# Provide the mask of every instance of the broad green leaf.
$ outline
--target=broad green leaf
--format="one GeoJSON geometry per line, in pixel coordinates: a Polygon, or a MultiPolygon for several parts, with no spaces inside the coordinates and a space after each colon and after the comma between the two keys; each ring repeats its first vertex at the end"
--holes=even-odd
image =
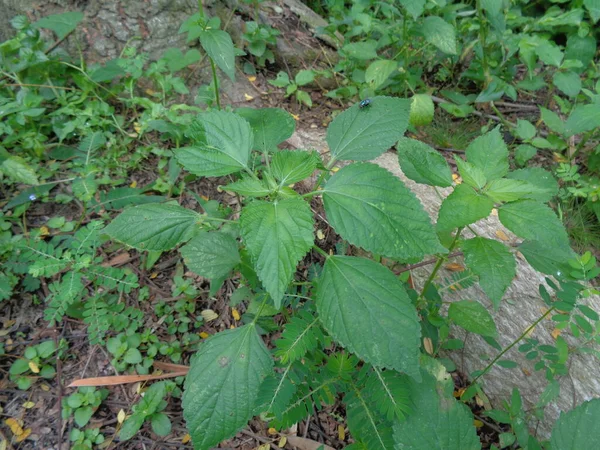
{"type": "Polygon", "coordinates": [[[313,82],[315,77],[315,74],[313,70],[300,70],[296,75],[294,79],[295,83],[299,86],[303,86],[313,82]]]}
{"type": "Polygon", "coordinates": [[[74,30],[84,17],[83,13],[79,12],[67,12],[59,14],[51,15],[43,18],[33,24],[34,27],[39,28],[44,28],[49,29],[55,32],[59,40],[65,38],[68,34],[74,30]]]}
{"type": "Polygon", "coordinates": [[[346,405],[346,417],[349,431],[351,432],[353,437],[364,449],[375,450],[387,450],[393,448],[393,440],[392,431],[390,425],[376,408],[376,404],[369,398],[364,390],[360,391],[356,388],[345,394],[344,401],[346,405]]]}
{"type": "Polygon", "coordinates": [[[536,136],[537,132],[535,126],[530,122],[526,120],[518,119],[517,122],[517,127],[515,128],[515,132],[518,137],[523,140],[529,140],[536,136]]]}
{"type": "Polygon", "coordinates": [[[404,260],[421,258],[425,255],[444,251],[431,224],[429,217],[416,197],[400,180],[385,169],[370,163],[356,163],[343,168],[330,179],[323,190],[324,206],[329,222],[341,236],[352,244],[381,255],[404,260]]]}
{"type": "Polygon", "coordinates": [[[497,309],[506,290],[511,283],[516,274],[516,264],[515,259],[511,252],[500,242],[481,237],[478,237],[464,241],[461,245],[464,255],[466,266],[475,274],[479,276],[479,284],[486,294],[492,301],[497,309]]]}
{"type": "Polygon", "coordinates": [[[200,33],[199,37],[201,45],[208,55],[225,74],[233,81],[235,80],[235,49],[229,33],[218,29],[206,29],[200,33]]]}
{"type": "Polygon", "coordinates": [[[120,430],[119,435],[119,439],[122,441],[126,441],[130,439],[135,436],[142,426],[145,420],[145,416],[140,413],[134,413],[125,420],[120,430]]]}
{"type": "Polygon", "coordinates": [[[522,144],[517,147],[514,154],[515,160],[519,166],[524,166],[532,158],[537,154],[537,149],[530,145],[526,144],[522,144]]]}
{"type": "Polygon", "coordinates": [[[408,138],[401,138],[396,145],[399,160],[402,170],[407,177],[419,183],[435,186],[448,187],[452,185],[452,173],[444,157],[435,150],[426,144],[422,142],[408,138]]]}
{"type": "Polygon", "coordinates": [[[600,18],[600,0],[584,0],[584,5],[587,9],[590,16],[594,25],[600,18]]]}
{"type": "Polygon", "coordinates": [[[568,412],[563,411],[553,427],[550,443],[551,450],[570,450],[591,449],[600,448],[600,429],[598,426],[600,419],[600,399],[594,399],[585,402],[568,412]]]}
{"type": "Polygon", "coordinates": [[[293,133],[295,129],[295,121],[291,115],[285,110],[278,108],[264,108],[260,109],[248,108],[237,108],[236,113],[247,120],[252,128],[254,139],[254,149],[263,152],[271,151],[275,150],[278,145],[290,137],[293,133]]]}
{"type": "Polygon", "coordinates": [[[414,19],[416,19],[423,13],[426,2],[426,0],[399,0],[399,2],[414,19]]]}
{"type": "Polygon", "coordinates": [[[576,258],[576,255],[570,247],[564,245],[560,246],[549,246],[537,241],[525,241],[519,246],[519,250],[523,255],[529,264],[536,270],[542,273],[555,276],[561,278],[567,275],[572,269],[567,262],[576,258]]]}
{"type": "Polygon", "coordinates": [[[577,73],[570,71],[565,72],[556,72],[553,77],[553,82],[556,87],[566,95],[570,97],[576,97],[581,90],[582,85],[580,77],[577,73]]]}
{"type": "Polygon", "coordinates": [[[600,104],[589,104],[585,105],[576,106],[565,123],[565,136],[568,137],[590,131],[600,127],[600,104]]]}
{"type": "Polygon", "coordinates": [[[532,185],[526,181],[522,180],[502,178],[491,181],[484,192],[490,198],[496,202],[510,202],[522,199],[523,198],[531,198],[531,195],[537,190],[536,186],[532,185]]]}
{"type": "Polygon", "coordinates": [[[254,178],[246,177],[222,187],[222,190],[227,191],[234,192],[247,197],[263,197],[269,195],[272,191],[266,186],[265,181],[254,178]]]}
{"type": "Polygon", "coordinates": [[[593,35],[589,35],[582,37],[575,33],[569,35],[565,52],[565,59],[576,60],[582,62],[582,68],[574,69],[577,72],[583,72],[594,58],[596,52],[597,44],[596,40],[593,35]]]}
{"type": "Polygon", "coordinates": [[[566,126],[563,120],[554,112],[543,107],[540,107],[541,118],[548,127],[551,130],[559,134],[564,134],[565,132],[566,126]]]}
{"type": "Polygon", "coordinates": [[[224,111],[212,111],[198,116],[198,120],[191,127],[191,133],[199,140],[194,146],[182,148],[175,151],[175,156],[181,165],[190,172],[199,176],[219,176],[231,174],[247,167],[253,141],[253,134],[249,123],[237,114],[224,111]]]}
{"type": "Polygon", "coordinates": [[[17,182],[34,185],[40,184],[35,171],[25,160],[18,156],[10,156],[0,163],[0,172],[12,180],[17,182]]]}
{"type": "Polygon", "coordinates": [[[537,39],[539,42],[535,49],[535,53],[537,54],[541,61],[548,65],[560,67],[564,56],[562,51],[560,49],[555,43],[551,42],[546,39],[537,39]]]}
{"type": "Polygon", "coordinates": [[[436,47],[441,51],[447,54],[453,55],[457,55],[456,31],[453,25],[448,23],[438,16],[429,16],[424,19],[420,29],[426,40],[428,42],[436,47]]]}
{"type": "Polygon", "coordinates": [[[431,96],[424,94],[415,94],[411,100],[411,107],[409,117],[410,124],[414,126],[422,126],[430,124],[433,120],[435,108],[431,96]]]}
{"type": "Polygon", "coordinates": [[[448,310],[448,316],[454,323],[468,331],[484,336],[493,337],[497,335],[496,326],[492,317],[485,307],[475,301],[465,300],[452,302],[448,310]]]}
{"type": "Polygon", "coordinates": [[[450,231],[456,228],[465,226],[484,218],[488,217],[494,206],[494,202],[487,197],[476,192],[469,186],[465,184],[459,184],[454,190],[442,203],[438,216],[437,227],[439,231],[450,231]]]}
{"type": "Polygon", "coordinates": [[[171,427],[171,422],[168,416],[164,413],[156,413],[151,416],[151,423],[152,429],[157,435],[162,436],[167,436],[171,431],[172,425],[171,427]]]}
{"type": "Polygon", "coordinates": [[[327,260],[318,283],[316,295],[318,313],[324,327],[335,340],[365,361],[378,367],[395,369],[418,379],[420,374],[418,364],[420,340],[420,327],[416,311],[401,283],[387,268],[373,261],[363,258],[340,256],[331,256],[327,260]]]}
{"type": "Polygon", "coordinates": [[[303,180],[309,177],[314,171],[320,161],[319,155],[315,152],[284,150],[286,151],[280,151],[274,154],[271,160],[271,170],[273,175],[279,182],[280,186],[289,185],[303,180]]]}
{"type": "Polygon", "coordinates": [[[521,169],[508,173],[507,178],[511,179],[527,181],[533,188],[531,193],[525,197],[544,203],[550,201],[554,196],[558,195],[559,188],[558,183],[552,174],[544,169],[537,167],[533,167],[529,168],[521,169]]]}
{"type": "Polygon", "coordinates": [[[377,58],[377,54],[376,50],[377,46],[377,41],[370,39],[362,41],[346,44],[342,47],[342,52],[349,58],[360,60],[368,60],[377,58]]]}
{"type": "Polygon", "coordinates": [[[95,67],[89,74],[92,81],[99,83],[111,81],[118,77],[126,75],[126,71],[124,67],[120,64],[121,59],[117,58],[108,61],[103,65],[95,67]]]}
{"type": "Polygon", "coordinates": [[[238,248],[238,244],[234,238],[227,234],[218,232],[201,233],[180,249],[180,251],[188,268],[195,273],[210,279],[224,277],[240,262],[240,258],[238,248]]]}
{"type": "Polygon", "coordinates": [[[500,127],[496,127],[495,129],[475,139],[466,149],[466,157],[469,162],[482,170],[488,181],[505,176],[509,170],[508,156],[509,156],[507,147],[500,133],[500,127]]]}
{"type": "Polygon", "coordinates": [[[137,249],[155,251],[163,251],[170,250],[180,243],[189,240],[193,235],[201,219],[200,215],[193,211],[177,205],[167,204],[146,204],[129,208],[119,215],[102,231],[115,240],[137,249]]]}
{"type": "Polygon", "coordinates": [[[337,116],[329,126],[326,139],[329,147],[331,156],[337,160],[369,160],[377,157],[387,150],[403,135],[407,127],[410,107],[409,100],[380,96],[371,99],[371,104],[367,107],[361,109],[357,103],[337,116]]]}
{"type": "Polygon", "coordinates": [[[97,131],[86,136],[80,143],[78,147],[79,158],[87,164],[88,164],[92,157],[93,153],[101,147],[106,143],[106,139],[103,132],[97,131]]]}
{"type": "Polygon", "coordinates": [[[194,48],[189,50],[184,54],[180,49],[175,47],[171,47],[165,51],[161,58],[163,60],[166,62],[169,69],[172,73],[179,71],[192,64],[201,60],[202,56],[198,50],[194,48]]]}
{"type": "Polygon", "coordinates": [[[487,179],[482,169],[481,169],[457,156],[456,155],[455,160],[458,170],[463,182],[472,187],[481,190],[487,183],[487,179]]]}
{"type": "Polygon", "coordinates": [[[182,400],[183,413],[195,450],[207,450],[216,446],[222,441],[232,436],[247,424],[253,414],[260,386],[268,374],[272,372],[273,363],[270,354],[257,332],[254,324],[248,324],[241,327],[220,332],[207,339],[192,359],[190,369],[185,381],[185,388],[182,400]]]}
{"type": "Polygon", "coordinates": [[[391,60],[378,60],[371,63],[367,69],[365,73],[365,82],[369,84],[371,88],[375,90],[385,83],[391,74],[395,72],[398,66],[398,62],[391,60]]]}
{"type": "Polygon", "coordinates": [[[423,381],[419,383],[408,379],[413,405],[413,411],[404,422],[396,421],[393,428],[394,434],[395,450],[481,450],[480,441],[473,423],[473,417],[470,410],[450,396],[445,396],[442,392],[442,388],[435,378],[427,372],[422,370],[423,381]]]}
{"type": "Polygon", "coordinates": [[[502,224],[518,236],[524,239],[531,240],[537,240],[547,246],[569,246],[569,240],[564,227],[552,209],[546,205],[533,200],[524,200],[506,204],[499,208],[499,218],[502,224]]]}
{"type": "Polygon", "coordinates": [[[289,198],[272,202],[255,200],[243,208],[240,217],[240,224],[244,241],[253,261],[254,267],[258,276],[266,290],[271,295],[277,309],[281,306],[281,301],[286,290],[293,277],[298,263],[312,247],[314,241],[313,230],[313,217],[308,203],[298,198],[289,198]]]}

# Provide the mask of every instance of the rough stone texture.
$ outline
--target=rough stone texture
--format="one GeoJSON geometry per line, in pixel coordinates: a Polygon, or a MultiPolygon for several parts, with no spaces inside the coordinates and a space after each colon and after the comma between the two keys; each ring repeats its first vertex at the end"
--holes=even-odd
{"type": "MultiPolygon", "coordinates": [[[[521,255],[517,253],[517,275],[508,289],[498,311],[494,313],[491,302],[477,285],[457,293],[446,293],[443,300],[450,301],[462,299],[476,300],[484,304],[493,315],[499,332],[498,341],[504,349],[517,338],[548,309],[538,293],[538,286],[544,282],[544,276],[533,269],[521,255]]],[[[560,412],[569,410],[586,400],[600,396],[600,364],[594,356],[587,354],[571,354],[569,361],[569,375],[560,379],[561,389],[560,398],[546,407],[544,420],[530,422],[531,428],[543,437],[548,437],[551,429],[560,412]]],[[[513,388],[518,387],[524,400],[524,407],[527,411],[536,404],[547,383],[543,371],[535,372],[533,362],[526,360],[523,353],[519,353],[516,345],[501,359],[510,359],[518,363],[519,367],[514,369],[506,369],[496,366],[482,378],[484,390],[493,406],[502,406],[502,400],[509,399],[513,388]]],[[[465,349],[448,354],[459,370],[466,375],[486,367],[488,361],[499,353],[477,335],[469,334],[466,338],[465,349]]],[[[414,192],[435,222],[441,201],[432,187],[416,183],[406,178],[401,170],[395,153],[389,151],[373,161],[396,175],[414,192]]],[[[520,241],[501,224],[497,216],[493,215],[471,226],[479,236],[498,240],[497,232],[502,230],[508,237],[507,245],[515,246],[520,241]]],[[[322,152],[327,150],[324,130],[300,130],[288,141],[297,148],[308,149],[314,148],[322,152]]],[[[551,335],[554,328],[552,320],[548,319],[539,324],[529,335],[543,343],[552,344],[554,340],[551,335]]],[[[416,286],[421,287],[432,269],[428,267],[412,271],[416,286]]],[[[596,311],[600,313],[600,296],[586,299],[587,304],[596,311]]],[[[457,328],[452,331],[454,338],[465,339],[465,333],[457,328]]],[[[444,198],[451,192],[451,188],[437,189],[444,198]]],[[[578,343],[564,333],[569,345],[578,343]]],[[[441,270],[440,276],[450,276],[441,270]]]]}

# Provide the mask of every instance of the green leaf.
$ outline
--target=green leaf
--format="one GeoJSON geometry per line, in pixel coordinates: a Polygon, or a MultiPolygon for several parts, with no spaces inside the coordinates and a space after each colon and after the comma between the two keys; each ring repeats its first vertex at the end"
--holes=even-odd
{"type": "Polygon", "coordinates": [[[0,171],[9,178],[14,181],[34,185],[40,184],[35,171],[23,158],[16,156],[10,156],[0,164],[0,171]]]}
{"type": "Polygon", "coordinates": [[[247,177],[222,187],[222,190],[237,193],[243,196],[250,197],[262,197],[266,196],[270,194],[272,190],[267,187],[264,181],[255,178],[247,177]]]}
{"type": "Polygon", "coordinates": [[[180,243],[189,240],[197,228],[197,224],[200,220],[199,214],[178,205],[168,204],[146,204],[127,209],[113,220],[104,230],[111,238],[134,248],[142,250],[159,251],[171,250],[180,243]]]}
{"type": "Polygon", "coordinates": [[[229,235],[221,232],[212,232],[208,233],[202,233],[195,237],[187,244],[180,249],[182,255],[187,266],[191,271],[209,279],[225,277],[240,261],[237,241],[229,235]]]}
{"type": "Polygon", "coordinates": [[[460,175],[464,183],[476,189],[480,190],[487,184],[487,179],[482,169],[481,169],[457,156],[456,155],[455,160],[460,175]]]}
{"type": "Polygon", "coordinates": [[[537,241],[525,241],[519,246],[519,250],[523,255],[529,264],[536,270],[542,273],[555,276],[559,278],[563,277],[571,271],[568,261],[576,258],[576,255],[570,247],[566,246],[549,246],[537,241]]]}
{"type": "Polygon", "coordinates": [[[499,307],[502,298],[506,290],[516,275],[516,264],[515,259],[511,252],[500,242],[480,237],[464,241],[461,245],[464,255],[466,266],[479,277],[479,281],[480,285],[486,294],[492,301],[496,309],[499,307]]]}
{"type": "Polygon", "coordinates": [[[569,246],[569,239],[564,227],[552,209],[543,204],[533,200],[524,200],[506,204],[499,208],[499,218],[502,224],[518,236],[524,239],[541,241],[545,246],[569,246]]]}
{"type": "Polygon", "coordinates": [[[233,43],[229,34],[223,30],[215,29],[206,29],[199,34],[200,43],[208,55],[225,74],[233,81],[235,81],[235,51],[233,43]]]}
{"type": "Polygon", "coordinates": [[[342,49],[342,52],[349,58],[360,60],[368,60],[377,58],[377,54],[376,50],[377,46],[377,42],[374,40],[364,40],[364,41],[345,44],[342,49]]]}
{"type": "Polygon", "coordinates": [[[584,0],[583,4],[587,9],[590,16],[594,25],[600,18],[600,0],[584,0]]]}
{"type": "Polygon", "coordinates": [[[286,186],[303,180],[309,177],[313,173],[320,161],[319,155],[315,152],[284,150],[286,151],[280,151],[274,154],[271,160],[271,170],[273,175],[279,182],[280,186],[286,186]]]}
{"type": "Polygon", "coordinates": [[[600,399],[595,399],[587,401],[568,412],[562,412],[559,418],[556,422],[553,428],[550,443],[552,450],[572,450],[600,448],[600,429],[597,425],[600,420],[600,399]]]}
{"type": "Polygon", "coordinates": [[[486,195],[496,202],[510,202],[525,198],[531,198],[531,194],[537,191],[537,187],[527,182],[528,181],[513,179],[503,178],[501,179],[497,179],[490,182],[485,191],[486,195]]]}
{"type": "Polygon", "coordinates": [[[296,75],[294,79],[295,83],[299,86],[303,86],[310,83],[314,81],[315,75],[313,70],[300,70],[296,75]]]}
{"type": "Polygon", "coordinates": [[[122,442],[130,439],[135,436],[142,426],[145,420],[145,416],[139,413],[134,413],[124,421],[124,422],[119,433],[119,438],[122,442]]]}
{"type": "Polygon", "coordinates": [[[593,59],[596,52],[597,44],[596,40],[593,35],[589,35],[582,37],[575,33],[569,35],[565,52],[565,60],[576,60],[582,62],[582,68],[574,70],[581,72],[586,69],[593,59]]]}
{"type": "Polygon", "coordinates": [[[363,448],[371,450],[387,450],[393,448],[393,438],[391,428],[375,407],[376,406],[373,401],[355,387],[354,389],[347,393],[344,398],[346,406],[346,416],[349,430],[354,438],[364,446],[363,448]]]}
{"type": "Polygon", "coordinates": [[[318,312],[325,329],[339,343],[365,361],[378,367],[394,369],[419,379],[419,365],[420,327],[416,311],[404,289],[402,283],[385,267],[373,261],[363,258],[340,256],[331,256],[327,260],[318,283],[316,295],[318,312]]]}
{"type": "Polygon", "coordinates": [[[535,53],[537,54],[541,61],[548,65],[560,67],[564,56],[562,51],[560,49],[555,43],[551,42],[546,39],[538,39],[539,43],[535,48],[535,53]]]}
{"type": "Polygon", "coordinates": [[[253,323],[241,327],[220,332],[207,339],[192,360],[190,369],[185,382],[185,388],[182,401],[185,420],[196,450],[208,450],[233,435],[247,424],[253,413],[260,386],[268,374],[272,372],[273,362],[269,352],[257,333],[253,323]]]}
{"type": "Polygon", "coordinates": [[[454,190],[442,203],[438,216],[437,227],[439,231],[450,231],[456,228],[465,226],[484,218],[488,217],[494,206],[494,202],[484,195],[477,193],[469,186],[465,184],[459,184],[454,190]]]}
{"type": "Polygon", "coordinates": [[[530,122],[526,120],[518,119],[517,122],[517,126],[515,132],[518,137],[523,140],[529,140],[536,136],[537,132],[535,126],[530,122]]]}
{"type": "Polygon", "coordinates": [[[535,186],[533,190],[527,197],[538,201],[544,203],[549,201],[558,194],[559,187],[558,183],[552,174],[544,169],[537,167],[531,167],[510,172],[507,176],[507,178],[511,179],[527,181],[530,185],[535,186]]]}
{"type": "Polygon", "coordinates": [[[509,169],[508,155],[509,156],[507,147],[500,133],[500,127],[496,127],[495,129],[475,139],[466,149],[466,157],[469,162],[482,170],[488,181],[503,177],[508,173],[509,169]]]}
{"type": "Polygon", "coordinates": [[[406,421],[396,421],[393,426],[395,449],[425,450],[481,450],[480,441],[473,423],[473,416],[468,408],[451,397],[443,396],[441,386],[432,375],[422,369],[423,380],[420,384],[408,379],[413,407],[413,412],[408,416],[406,421]]]}
{"type": "Polygon", "coordinates": [[[274,342],[276,348],[275,355],[280,358],[282,364],[286,364],[304,357],[307,352],[313,352],[324,340],[324,336],[319,325],[318,320],[314,318],[312,314],[300,311],[297,315],[293,316],[285,326],[280,338],[274,342]]]}
{"type": "Polygon", "coordinates": [[[582,85],[580,77],[577,73],[570,71],[565,72],[556,72],[553,77],[553,82],[556,87],[566,95],[573,98],[577,96],[581,90],[582,85]]]}
{"type": "Polygon", "coordinates": [[[337,160],[369,160],[377,157],[387,150],[403,135],[407,127],[410,107],[409,100],[380,96],[371,99],[371,104],[365,108],[360,108],[357,103],[337,116],[329,126],[326,139],[330,150],[331,156],[337,160]]]}
{"type": "Polygon", "coordinates": [[[212,111],[200,115],[195,123],[191,127],[191,133],[202,141],[191,147],[182,148],[175,151],[175,156],[181,165],[190,172],[199,176],[218,176],[227,175],[248,167],[248,163],[253,141],[253,134],[249,123],[237,114],[224,111],[212,111]]]}
{"type": "Polygon", "coordinates": [[[462,300],[451,303],[448,312],[448,316],[454,323],[468,331],[484,336],[493,337],[497,335],[496,326],[492,317],[485,307],[476,301],[466,300],[462,300]]]}
{"type": "Polygon", "coordinates": [[[365,82],[369,84],[372,89],[374,90],[378,88],[385,83],[391,74],[395,72],[398,66],[398,62],[391,60],[376,60],[370,64],[365,73],[365,82]]]}
{"type": "Polygon", "coordinates": [[[554,112],[545,108],[541,107],[540,106],[541,118],[548,127],[553,131],[559,134],[565,134],[565,124],[561,118],[554,112]]]}
{"type": "Polygon", "coordinates": [[[424,19],[420,30],[427,42],[433,45],[446,54],[457,55],[456,31],[453,25],[448,23],[438,16],[429,16],[424,19]]]}
{"type": "Polygon", "coordinates": [[[279,309],[284,294],[293,277],[298,263],[311,248],[314,240],[313,231],[313,219],[310,207],[306,202],[298,198],[290,198],[273,202],[255,200],[243,208],[240,217],[240,224],[244,241],[251,256],[257,274],[266,290],[272,297],[276,307],[279,309]]]}
{"type": "Polygon", "coordinates": [[[342,168],[329,180],[323,190],[324,206],[329,222],[341,236],[351,243],[378,254],[404,260],[421,258],[425,255],[444,251],[431,224],[429,217],[416,197],[400,180],[385,169],[371,163],[357,163],[342,168]]]}
{"type": "Polygon", "coordinates": [[[151,416],[151,423],[152,429],[157,435],[162,436],[167,436],[171,431],[171,422],[169,418],[166,414],[162,413],[156,413],[151,416]]]}
{"type": "Polygon", "coordinates": [[[264,108],[260,109],[248,108],[238,108],[235,112],[248,121],[252,129],[254,136],[254,149],[262,152],[273,151],[281,143],[292,136],[296,126],[295,121],[291,115],[285,110],[278,108],[264,108]]]}
{"type": "Polygon", "coordinates": [[[452,173],[444,157],[435,150],[423,142],[407,138],[401,138],[396,145],[399,160],[402,170],[406,176],[416,182],[433,186],[448,187],[452,185],[452,173]]]}
{"type": "Polygon", "coordinates": [[[531,159],[537,154],[537,149],[531,145],[523,144],[517,147],[514,154],[515,160],[519,166],[524,166],[531,159]]]}
{"type": "Polygon", "coordinates": [[[310,108],[311,106],[312,108],[312,100],[309,94],[306,92],[302,90],[297,90],[296,93],[296,97],[298,101],[299,102],[304,104],[310,108]]]}
{"type": "Polygon", "coordinates": [[[74,419],[76,424],[81,428],[85,427],[91,418],[94,412],[93,408],[90,406],[84,406],[76,409],[74,413],[74,419]]]}
{"type": "Polygon", "coordinates": [[[363,393],[381,414],[388,420],[403,420],[411,413],[411,407],[410,392],[406,378],[394,371],[388,370],[382,371],[374,367],[374,369],[367,379],[363,393]]]}
{"type": "Polygon", "coordinates": [[[585,105],[576,106],[565,123],[565,136],[568,137],[590,131],[600,127],[600,104],[589,104],[585,105]]]}
{"type": "Polygon", "coordinates": [[[51,15],[43,18],[33,24],[34,28],[44,28],[49,29],[55,32],[59,40],[65,38],[68,34],[74,30],[84,17],[83,13],[79,12],[66,12],[59,14],[51,15]]]}
{"type": "Polygon", "coordinates": [[[126,363],[131,364],[138,364],[142,362],[142,356],[140,352],[137,348],[129,348],[126,352],[123,359],[126,363]]]}
{"type": "Polygon", "coordinates": [[[399,2],[414,19],[416,19],[423,13],[426,2],[426,0],[399,0],[399,2]]]}
{"type": "Polygon", "coordinates": [[[415,94],[411,100],[411,107],[409,117],[410,124],[416,127],[430,124],[433,120],[435,107],[430,95],[422,94],[415,94]]]}

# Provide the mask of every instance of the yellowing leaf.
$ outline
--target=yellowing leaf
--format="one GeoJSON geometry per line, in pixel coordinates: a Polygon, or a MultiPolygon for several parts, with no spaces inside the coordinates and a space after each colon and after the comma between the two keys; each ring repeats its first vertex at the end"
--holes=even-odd
{"type": "Polygon", "coordinates": [[[5,420],[5,424],[9,427],[12,433],[16,436],[23,434],[22,421],[12,418],[10,418],[5,420]]]}
{"type": "Polygon", "coordinates": [[[505,242],[510,240],[510,239],[507,234],[503,231],[501,230],[497,230],[495,233],[498,238],[505,242]]]}
{"type": "Polygon", "coordinates": [[[126,414],[124,410],[122,409],[120,409],[119,413],[118,411],[117,420],[119,424],[121,424],[123,423],[126,417],[126,414]]]}
{"type": "Polygon", "coordinates": [[[478,420],[474,420],[474,425],[476,428],[480,428],[484,425],[482,421],[478,420]]]}
{"type": "Polygon", "coordinates": [[[23,441],[28,438],[32,431],[32,429],[30,428],[28,428],[24,430],[23,431],[20,435],[16,436],[15,442],[19,443],[23,441]]]}
{"type": "Polygon", "coordinates": [[[455,272],[460,272],[465,270],[465,268],[462,264],[456,263],[450,263],[446,265],[445,264],[445,268],[450,271],[455,272]]]}
{"type": "Polygon", "coordinates": [[[206,309],[206,310],[201,311],[201,315],[206,322],[209,322],[218,318],[219,317],[217,313],[210,309],[206,309]]]}
{"type": "Polygon", "coordinates": [[[158,273],[157,272],[153,272],[150,276],[150,279],[155,279],[158,275],[158,273]]]}
{"type": "Polygon", "coordinates": [[[130,188],[136,188],[137,186],[137,181],[134,180],[130,185],[130,188]]]}
{"type": "Polygon", "coordinates": [[[346,440],[345,439],[345,429],[343,425],[338,425],[338,439],[342,441],[346,440]]]}
{"type": "Polygon", "coordinates": [[[299,115],[291,114],[293,118],[297,121],[300,120],[300,119],[299,115]]]}
{"type": "Polygon", "coordinates": [[[318,229],[316,234],[318,239],[321,240],[322,240],[326,237],[325,236],[322,230],[318,229]]]}
{"type": "Polygon", "coordinates": [[[43,226],[39,228],[40,234],[41,237],[47,236],[49,235],[49,231],[48,227],[44,226],[43,226]]]}
{"type": "Polygon", "coordinates": [[[458,174],[452,174],[452,178],[455,183],[457,184],[461,184],[462,182],[462,180],[458,174]]]}
{"type": "Polygon", "coordinates": [[[134,129],[138,135],[141,131],[141,126],[138,122],[134,122],[134,129]]]}
{"type": "Polygon", "coordinates": [[[50,391],[50,387],[46,384],[41,384],[40,387],[43,391],[48,392],[50,391]]]}
{"type": "Polygon", "coordinates": [[[568,161],[564,156],[559,153],[555,152],[553,152],[553,160],[558,163],[564,163],[568,161]]]}
{"type": "Polygon", "coordinates": [[[561,334],[562,330],[555,328],[551,333],[552,337],[555,339],[557,339],[560,334],[561,334]]]}
{"type": "Polygon", "coordinates": [[[268,429],[268,434],[272,435],[276,435],[277,434],[277,430],[274,428],[272,427],[268,429]]]}
{"type": "Polygon", "coordinates": [[[30,409],[34,407],[35,405],[35,403],[31,401],[24,402],[22,406],[26,409],[30,409]]]}
{"type": "Polygon", "coordinates": [[[187,444],[191,439],[191,437],[189,433],[185,435],[184,435],[181,441],[183,445],[184,444],[187,444]]]}
{"type": "Polygon", "coordinates": [[[278,444],[279,449],[280,448],[284,448],[287,442],[287,437],[285,436],[283,436],[280,440],[278,444]]]}
{"type": "Polygon", "coordinates": [[[341,169],[338,167],[334,167],[330,170],[335,173],[339,171],[341,169]]]}
{"type": "Polygon", "coordinates": [[[248,76],[247,78],[251,83],[255,82],[257,77],[255,76],[248,76]]]}
{"type": "Polygon", "coordinates": [[[199,335],[202,339],[205,339],[209,337],[209,334],[205,332],[200,332],[199,335]]]}
{"type": "Polygon", "coordinates": [[[434,351],[432,342],[431,338],[427,337],[423,338],[423,345],[425,350],[428,354],[432,355],[434,351]]]}
{"type": "Polygon", "coordinates": [[[254,99],[254,97],[246,93],[244,93],[244,98],[245,96],[246,101],[250,101],[254,99]]]}
{"type": "Polygon", "coordinates": [[[40,372],[40,370],[37,364],[33,361],[29,361],[28,365],[31,371],[36,374],[40,372]]]}
{"type": "Polygon", "coordinates": [[[495,208],[493,208],[491,212],[491,215],[494,216],[498,216],[498,210],[495,208]]]}
{"type": "Polygon", "coordinates": [[[240,314],[236,308],[232,308],[232,310],[231,310],[233,318],[237,321],[239,321],[241,317],[240,314]]]}
{"type": "Polygon", "coordinates": [[[270,450],[270,444],[263,444],[258,447],[257,446],[257,450],[270,450]]]}

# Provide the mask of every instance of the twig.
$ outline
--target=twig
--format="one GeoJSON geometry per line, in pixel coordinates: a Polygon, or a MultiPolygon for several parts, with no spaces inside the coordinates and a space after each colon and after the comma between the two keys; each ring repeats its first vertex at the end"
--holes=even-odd
{"type": "Polygon", "coordinates": [[[273,441],[262,437],[255,434],[245,429],[244,429],[240,431],[242,432],[241,433],[253,438],[265,444],[269,444],[272,449],[275,450],[280,450],[274,443],[273,445],[273,441]]]}

